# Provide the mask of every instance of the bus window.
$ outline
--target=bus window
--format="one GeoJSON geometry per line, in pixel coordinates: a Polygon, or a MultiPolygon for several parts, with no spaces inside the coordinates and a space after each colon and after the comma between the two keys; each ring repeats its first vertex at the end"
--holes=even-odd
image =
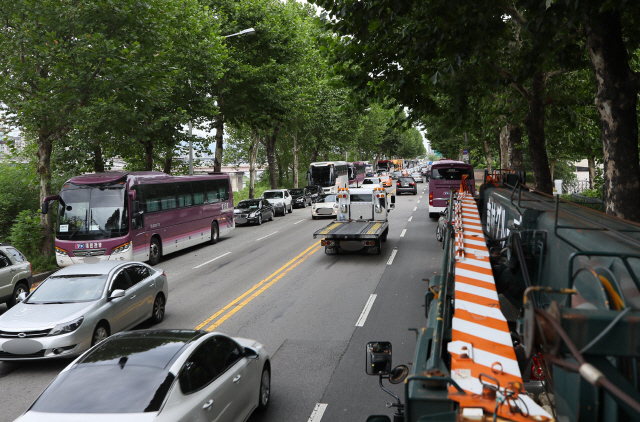
{"type": "Polygon", "coordinates": [[[219,191],[217,185],[217,181],[215,180],[206,180],[207,194],[207,202],[210,203],[216,203],[220,201],[219,191]]]}
{"type": "Polygon", "coordinates": [[[177,184],[177,199],[178,207],[187,207],[192,205],[193,201],[191,189],[191,182],[182,182],[177,184]]]}
{"type": "Polygon", "coordinates": [[[229,184],[227,180],[222,179],[217,181],[219,196],[220,200],[224,201],[228,201],[229,197],[229,184]]]}
{"type": "Polygon", "coordinates": [[[143,196],[142,194],[143,202],[143,212],[150,213],[160,211],[160,199],[156,185],[141,185],[143,196]]]}
{"type": "Polygon", "coordinates": [[[161,204],[162,210],[169,210],[177,208],[176,193],[176,185],[172,183],[166,183],[164,184],[158,184],[157,186],[161,204]]]}
{"type": "Polygon", "coordinates": [[[195,181],[191,182],[191,186],[193,193],[194,205],[200,205],[205,202],[206,190],[206,183],[203,179],[203,181],[195,181]]]}

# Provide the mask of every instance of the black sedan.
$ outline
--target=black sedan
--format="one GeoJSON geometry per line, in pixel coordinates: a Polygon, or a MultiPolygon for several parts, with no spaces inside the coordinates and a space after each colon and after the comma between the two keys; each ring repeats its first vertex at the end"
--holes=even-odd
{"type": "Polygon", "coordinates": [[[411,193],[415,195],[417,194],[417,188],[415,179],[411,177],[402,177],[398,179],[396,187],[396,191],[398,194],[406,192],[411,193]]]}
{"type": "Polygon", "coordinates": [[[260,199],[249,199],[240,201],[234,210],[234,219],[236,224],[242,224],[253,223],[259,225],[261,225],[263,221],[273,221],[275,212],[273,206],[268,201],[260,199]]]}
{"type": "Polygon", "coordinates": [[[307,190],[311,196],[313,202],[317,201],[318,196],[324,194],[323,188],[320,186],[306,186],[305,189],[307,189],[307,190]]]}
{"type": "Polygon", "coordinates": [[[310,193],[306,188],[297,188],[293,189],[289,189],[290,195],[291,193],[292,199],[293,207],[297,207],[306,208],[307,206],[311,206],[313,202],[314,202],[310,193]]]}

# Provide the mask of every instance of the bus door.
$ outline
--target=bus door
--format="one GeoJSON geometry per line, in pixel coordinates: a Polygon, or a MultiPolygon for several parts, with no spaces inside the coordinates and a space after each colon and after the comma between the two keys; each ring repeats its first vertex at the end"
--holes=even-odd
{"type": "Polygon", "coordinates": [[[130,238],[132,242],[133,254],[133,260],[143,262],[149,260],[149,240],[145,225],[145,215],[146,207],[143,198],[140,185],[137,185],[132,188],[136,193],[136,198],[134,201],[130,195],[129,198],[131,205],[131,225],[130,238]]]}

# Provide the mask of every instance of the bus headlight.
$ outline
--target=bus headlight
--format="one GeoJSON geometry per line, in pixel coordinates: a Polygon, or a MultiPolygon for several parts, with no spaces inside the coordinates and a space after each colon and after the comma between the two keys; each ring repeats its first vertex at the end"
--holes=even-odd
{"type": "Polygon", "coordinates": [[[69,255],[67,251],[56,246],[55,248],[55,252],[56,256],[66,257],[70,256],[69,255]]]}
{"type": "Polygon", "coordinates": [[[122,253],[128,251],[131,245],[131,242],[127,242],[127,243],[117,246],[112,250],[112,254],[122,253]]]}

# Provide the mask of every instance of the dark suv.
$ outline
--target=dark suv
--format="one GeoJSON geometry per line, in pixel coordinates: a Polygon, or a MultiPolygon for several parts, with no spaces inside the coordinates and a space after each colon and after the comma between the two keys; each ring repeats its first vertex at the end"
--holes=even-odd
{"type": "Polygon", "coordinates": [[[396,192],[399,194],[404,192],[413,193],[415,196],[417,193],[417,188],[416,181],[411,177],[402,177],[398,179],[396,187],[396,192]]]}
{"type": "Polygon", "coordinates": [[[0,303],[5,303],[10,308],[20,301],[19,294],[24,293],[29,294],[33,281],[31,264],[20,251],[9,244],[5,243],[0,243],[0,303]]]}
{"type": "Polygon", "coordinates": [[[315,203],[319,195],[323,195],[324,194],[323,190],[321,186],[306,186],[305,189],[307,190],[311,197],[313,203],[314,202],[315,203]]]}
{"type": "Polygon", "coordinates": [[[289,189],[289,193],[291,194],[293,207],[300,207],[305,208],[312,205],[313,200],[309,191],[305,188],[295,188],[293,189],[289,189]]]}

